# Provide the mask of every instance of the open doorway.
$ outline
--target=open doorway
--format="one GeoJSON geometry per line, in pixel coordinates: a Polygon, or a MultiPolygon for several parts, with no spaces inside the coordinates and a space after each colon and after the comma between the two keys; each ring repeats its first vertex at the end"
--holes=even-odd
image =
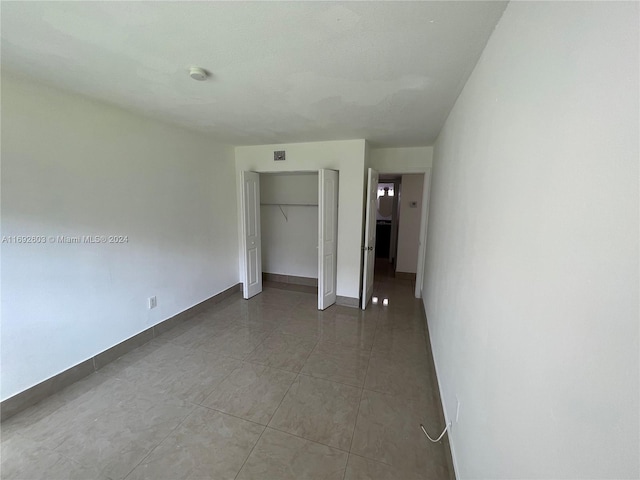
{"type": "Polygon", "coordinates": [[[399,215],[399,202],[402,176],[380,175],[378,182],[376,196],[377,194],[375,259],[375,267],[376,275],[395,276],[397,255],[399,215]]]}
{"type": "Polygon", "coordinates": [[[368,195],[364,234],[364,260],[361,308],[367,308],[375,283],[399,281],[407,282],[415,293],[416,298],[420,296],[421,285],[416,285],[416,279],[420,273],[424,255],[422,246],[426,224],[423,212],[426,208],[424,201],[425,173],[399,174],[387,174],[379,175],[375,170],[369,169],[367,189],[368,195]]]}
{"type": "Polygon", "coordinates": [[[388,174],[380,175],[378,184],[377,201],[378,205],[376,229],[376,244],[375,279],[396,278],[415,282],[418,267],[423,200],[424,180],[424,174],[388,174]]]}

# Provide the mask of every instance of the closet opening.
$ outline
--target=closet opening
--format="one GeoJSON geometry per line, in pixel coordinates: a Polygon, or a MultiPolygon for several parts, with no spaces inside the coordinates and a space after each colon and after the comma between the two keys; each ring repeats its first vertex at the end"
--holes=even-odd
{"type": "Polygon", "coordinates": [[[239,247],[241,252],[240,271],[243,288],[243,298],[248,299],[262,292],[264,271],[267,281],[275,280],[304,287],[316,288],[319,310],[324,310],[337,302],[337,263],[338,205],[339,172],[331,169],[320,169],[316,171],[297,172],[261,173],[253,171],[240,171],[239,247]]]}
{"type": "Polygon", "coordinates": [[[262,260],[262,277],[264,282],[276,282],[284,284],[300,286],[300,290],[317,293],[318,281],[318,172],[301,172],[299,173],[260,173],[260,205],[262,260]]]}

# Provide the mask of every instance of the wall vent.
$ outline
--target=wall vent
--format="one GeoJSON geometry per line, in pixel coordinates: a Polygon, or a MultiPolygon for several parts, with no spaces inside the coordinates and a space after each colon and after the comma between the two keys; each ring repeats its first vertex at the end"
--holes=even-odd
{"type": "Polygon", "coordinates": [[[274,161],[284,161],[285,159],[285,151],[274,151],[274,161]]]}

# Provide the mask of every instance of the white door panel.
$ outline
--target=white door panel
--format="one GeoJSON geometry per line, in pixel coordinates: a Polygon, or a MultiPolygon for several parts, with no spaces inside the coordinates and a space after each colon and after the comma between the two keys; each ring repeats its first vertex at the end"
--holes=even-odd
{"type": "Polygon", "coordinates": [[[241,238],[244,260],[243,296],[246,300],[257,294],[262,292],[261,238],[260,225],[260,193],[259,174],[254,172],[241,172],[242,192],[242,203],[241,207],[242,221],[241,223],[243,230],[241,238]]]}
{"type": "Polygon", "coordinates": [[[337,258],[337,233],[338,211],[338,171],[322,169],[319,173],[319,222],[318,263],[318,309],[323,310],[336,302],[337,258]]]}
{"type": "Polygon", "coordinates": [[[377,206],[377,191],[379,175],[377,171],[370,168],[368,170],[367,196],[367,200],[365,222],[365,231],[363,251],[364,251],[364,263],[362,285],[362,291],[361,308],[365,309],[373,294],[375,258],[376,228],[377,206]]]}

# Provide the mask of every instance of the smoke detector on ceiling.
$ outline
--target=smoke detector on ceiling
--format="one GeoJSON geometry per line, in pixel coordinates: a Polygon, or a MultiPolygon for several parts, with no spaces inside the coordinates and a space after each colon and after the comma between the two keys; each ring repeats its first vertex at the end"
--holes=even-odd
{"type": "Polygon", "coordinates": [[[190,77],[195,80],[199,81],[203,81],[207,79],[209,75],[207,71],[204,69],[200,67],[190,67],[189,72],[190,77]]]}

